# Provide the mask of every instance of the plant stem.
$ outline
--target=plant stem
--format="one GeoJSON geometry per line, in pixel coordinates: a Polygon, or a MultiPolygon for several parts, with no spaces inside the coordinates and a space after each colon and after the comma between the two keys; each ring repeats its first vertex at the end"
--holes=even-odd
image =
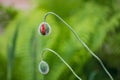
{"type": "Polygon", "coordinates": [[[37,59],[36,61],[37,57],[36,51],[37,45],[36,41],[37,39],[36,38],[34,29],[33,28],[32,35],[30,42],[30,49],[31,55],[33,59],[32,62],[33,60],[33,80],[37,80],[36,69],[36,63],[37,59]]]}
{"type": "Polygon", "coordinates": [[[19,30],[19,24],[17,24],[14,34],[12,40],[11,44],[8,45],[8,62],[7,75],[7,80],[12,80],[13,69],[14,65],[15,55],[15,51],[17,39],[19,30]]]}
{"type": "Polygon", "coordinates": [[[66,64],[68,63],[56,52],[48,48],[46,48],[42,50],[41,55],[42,55],[41,58],[42,60],[45,52],[45,51],[49,51],[53,53],[66,65],[76,77],[80,80],[82,80],[75,72],[69,65],[70,64],[66,64]]]}
{"type": "Polygon", "coordinates": [[[113,78],[104,65],[100,58],[93,53],[91,49],[90,51],[90,49],[81,39],[78,35],[72,28],[71,26],[64,21],[61,17],[56,14],[52,12],[49,12],[45,14],[44,18],[44,22],[46,22],[46,19],[49,14],[51,14],[55,16],[61,20],[66,26],[67,27],[72,31],[74,35],[77,39],[88,51],[92,56],[98,60],[104,70],[107,74],[111,80],[115,80],[113,78]]]}

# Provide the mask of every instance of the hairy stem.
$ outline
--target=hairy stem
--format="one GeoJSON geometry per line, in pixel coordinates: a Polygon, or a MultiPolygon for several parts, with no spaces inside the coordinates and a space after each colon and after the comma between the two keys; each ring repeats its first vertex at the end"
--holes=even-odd
{"type": "Polygon", "coordinates": [[[55,16],[61,20],[66,26],[67,27],[72,31],[74,35],[77,39],[88,51],[92,56],[98,60],[104,70],[107,74],[111,80],[115,80],[113,78],[106,68],[103,63],[98,56],[95,55],[92,51],[91,49],[90,51],[90,49],[81,39],[78,35],[72,28],[71,26],[64,21],[61,17],[56,14],[52,12],[49,12],[45,14],[44,18],[44,22],[46,22],[46,19],[49,14],[51,14],[55,16]]]}
{"type": "Polygon", "coordinates": [[[66,64],[68,63],[56,52],[51,49],[47,48],[46,48],[42,50],[41,55],[42,55],[41,58],[42,60],[45,52],[45,51],[49,51],[53,53],[66,65],[76,77],[80,80],[82,80],[75,72],[69,65],[70,64],[66,64]]]}

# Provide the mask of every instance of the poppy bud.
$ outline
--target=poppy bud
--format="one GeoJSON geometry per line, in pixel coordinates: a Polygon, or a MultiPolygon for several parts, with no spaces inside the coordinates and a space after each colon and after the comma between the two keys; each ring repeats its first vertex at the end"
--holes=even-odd
{"type": "Polygon", "coordinates": [[[42,22],[39,27],[38,30],[38,31],[40,34],[46,36],[44,35],[49,35],[51,31],[50,25],[48,23],[44,22],[42,22]]]}

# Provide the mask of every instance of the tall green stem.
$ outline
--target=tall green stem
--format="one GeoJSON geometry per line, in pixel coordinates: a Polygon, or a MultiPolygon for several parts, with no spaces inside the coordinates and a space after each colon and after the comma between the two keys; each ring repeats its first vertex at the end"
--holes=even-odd
{"type": "Polygon", "coordinates": [[[14,34],[12,39],[11,44],[8,45],[8,62],[7,75],[7,80],[12,80],[13,69],[14,65],[15,55],[15,51],[17,39],[19,30],[19,24],[17,24],[14,34]]]}
{"type": "Polygon", "coordinates": [[[51,14],[55,16],[61,20],[66,26],[67,27],[72,31],[74,35],[77,39],[88,51],[92,56],[98,60],[104,70],[110,78],[111,80],[115,80],[113,78],[106,68],[103,63],[100,59],[100,58],[95,55],[92,51],[91,49],[90,51],[90,49],[81,39],[78,35],[72,28],[71,26],[64,21],[61,17],[56,14],[52,12],[49,12],[45,14],[44,18],[44,22],[46,22],[46,19],[49,14],[51,14]]]}

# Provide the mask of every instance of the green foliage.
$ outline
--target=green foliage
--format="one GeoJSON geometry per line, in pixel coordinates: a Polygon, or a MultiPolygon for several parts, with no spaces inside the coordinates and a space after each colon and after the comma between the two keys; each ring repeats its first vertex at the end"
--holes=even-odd
{"type": "Polygon", "coordinates": [[[13,18],[17,15],[17,11],[12,7],[8,7],[10,8],[3,7],[0,3],[0,25],[4,27],[8,24],[10,20],[15,19],[13,18]]]}
{"type": "MultiPolygon", "coordinates": [[[[2,77],[0,74],[0,80],[7,80],[3,76],[7,75],[7,69],[8,68],[4,69],[4,66],[8,64],[6,63],[8,50],[7,51],[8,44],[11,44],[15,46],[14,51],[15,55],[14,56],[15,62],[14,60],[13,69],[12,80],[41,80],[43,76],[39,72],[37,67],[40,61],[40,56],[41,56],[40,52],[42,49],[47,47],[52,49],[59,53],[68,63],[83,80],[93,80],[93,78],[97,80],[99,79],[104,80],[104,79],[109,80],[109,79],[105,73],[101,68],[97,61],[93,60],[91,56],[75,38],[74,36],[64,24],[54,17],[52,16],[47,17],[47,22],[51,25],[52,31],[52,33],[48,36],[42,36],[38,34],[38,30],[37,30],[39,25],[43,20],[44,14],[48,11],[52,11],[56,13],[66,20],[78,34],[81,38],[93,51],[98,53],[102,55],[101,60],[102,58],[110,71],[112,67],[113,68],[117,69],[118,72],[119,70],[119,63],[118,65],[119,57],[114,56],[116,64],[114,62],[111,64],[113,56],[110,55],[108,58],[104,57],[103,53],[107,53],[106,47],[105,50],[101,50],[101,47],[102,49],[108,40],[109,51],[112,53],[110,54],[116,53],[118,56],[120,51],[119,48],[119,27],[120,13],[118,9],[118,5],[116,5],[116,2],[110,2],[109,0],[101,2],[100,0],[99,1],[91,0],[90,1],[84,0],[68,0],[61,2],[63,1],[49,0],[51,1],[40,0],[41,2],[38,8],[32,11],[28,14],[19,13],[15,18],[7,27],[3,36],[0,36],[0,68],[0,72],[5,72],[6,73],[2,73],[2,77]],[[19,31],[17,31],[17,38],[15,42],[12,36],[16,35],[16,29],[18,26],[19,23],[19,31]],[[110,32],[114,32],[114,36],[109,35],[110,32]],[[2,63],[4,63],[3,67],[2,63]]],[[[50,54],[45,55],[45,60],[47,61],[50,66],[50,72],[46,75],[43,77],[47,80],[76,80],[75,76],[72,73],[55,55],[51,54],[50,54]]],[[[119,80],[118,74],[116,75],[115,76],[112,70],[111,72],[115,78],[119,80]]]]}
{"type": "Polygon", "coordinates": [[[113,75],[117,76],[115,78],[115,80],[119,80],[120,79],[119,74],[120,76],[119,72],[120,68],[119,70],[120,63],[119,62],[120,52],[120,48],[119,50],[120,46],[119,48],[120,42],[119,43],[120,38],[119,35],[120,37],[120,27],[118,26],[116,26],[116,28],[108,32],[107,36],[109,37],[105,38],[105,40],[102,46],[97,52],[98,52],[100,57],[102,58],[100,59],[103,59],[105,63],[108,63],[105,65],[112,67],[110,68],[113,72],[113,75]],[[107,55],[107,59],[106,57],[107,55]]]}
{"type": "Polygon", "coordinates": [[[60,15],[61,17],[62,15],[64,19],[65,18],[71,15],[72,14],[76,13],[83,5],[84,4],[82,0],[61,0],[63,1],[55,0],[48,0],[50,1],[42,0],[38,0],[39,4],[39,8],[43,8],[49,10],[47,11],[52,11],[60,15]]]}
{"type": "Polygon", "coordinates": [[[7,68],[6,70],[7,64],[7,62],[5,56],[3,56],[0,52],[0,79],[5,80],[6,80],[7,68]]]}
{"type": "Polygon", "coordinates": [[[13,39],[10,43],[9,45],[8,43],[8,49],[7,47],[8,55],[7,53],[8,57],[8,63],[7,61],[8,65],[8,69],[7,73],[8,71],[7,76],[7,80],[12,80],[12,76],[14,63],[15,54],[16,44],[17,39],[19,30],[19,25],[19,24],[15,26],[17,26],[14,34],[12,39],[13,39]]]}

